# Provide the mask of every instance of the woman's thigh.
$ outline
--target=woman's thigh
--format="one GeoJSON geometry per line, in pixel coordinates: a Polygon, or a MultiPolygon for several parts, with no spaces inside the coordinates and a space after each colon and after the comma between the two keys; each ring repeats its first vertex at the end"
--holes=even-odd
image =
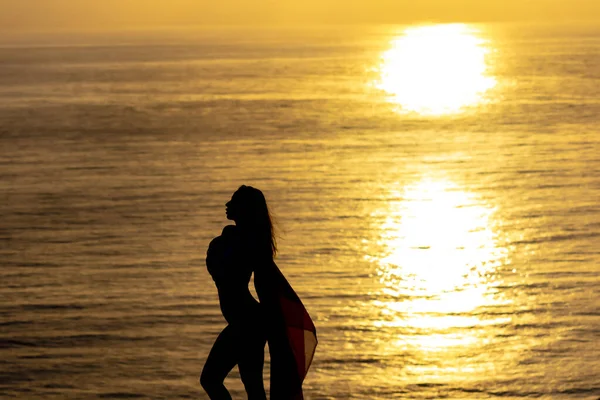
{"type": "Polygon", "coordinates": [[[239,361],[238,336],[235,328],[228,325],[218,336],[208,356],[202,372],[202,378],[209,379],[218,382],[223,382],[229,373],[239,361]]]}
{"type": "Polygon", "coordinates": [[[252,390],[264,391],[263,377],[264,357],[264,350],[266,342],[266,338],[260,333],[247,329],[243,339],[239,342],[241,346],[240,351],[240,357],[238,363],[239,370],[241,379],[249,393],[252,390]]]}

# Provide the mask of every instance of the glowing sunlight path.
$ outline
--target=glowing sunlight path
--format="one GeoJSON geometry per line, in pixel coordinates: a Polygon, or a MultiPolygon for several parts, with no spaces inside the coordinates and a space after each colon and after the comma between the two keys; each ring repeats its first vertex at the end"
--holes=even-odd
{"type": "MultiPolygon", "coordinates": [[[[396,193],[401,200],[389,203],[388,208],[382,211],[387,217],[381,228],[380,242],[387,251],[372,261],[379,265],[379,278],[382,285],[381,299],[372,305],[380,310],[382,317],[377,323],[379,327],[416,329],[429,334],[420,336],[421,344],[413,344],[429,348],[431,340],[436,343],[433,347],[440,350],[448,344],[443,340],[448,330],[478,326],[500,321],[481,321],[472,313],[478,307],[496,304],[499,300],[489,292],[495,282],[495,269],[506,261],[507,250],[499,244],[494,219],[494,209],[483,202],[474,194],[466,191],[449,180],[424,178],[396,193]]],[[[465,330],[461,329],[460,333],[450,335],[453,343],[463,345],[474,339],[465,330]]]]}

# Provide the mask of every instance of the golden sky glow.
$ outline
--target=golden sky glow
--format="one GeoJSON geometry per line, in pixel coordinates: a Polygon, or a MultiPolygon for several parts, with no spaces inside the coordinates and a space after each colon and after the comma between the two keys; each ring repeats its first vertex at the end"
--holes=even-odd
{"type": "Polygon", "coordinates": [[[596,0],[531,0],[525,2],[521,0],[390,0],[277,0],[126,0],[0,0],[0,30],[21,30],[82,28],[105,29],[133,27],[152,27],[170,25],[214,25],[225,24],[234,25],[352,23],[416,23],[425,21],[440,22],[454,22],[535,20],[539,21],[556,20],[562,21],[572,19],[597,20],[600,13],[600,2],[596,0]]]}

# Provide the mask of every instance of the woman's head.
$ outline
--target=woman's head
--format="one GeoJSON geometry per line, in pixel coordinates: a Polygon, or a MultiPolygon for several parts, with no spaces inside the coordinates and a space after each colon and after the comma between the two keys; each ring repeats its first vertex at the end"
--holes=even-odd
{"type": "Polygon", "coordinates": [[[226,214],[228,219],[235,221],[238,226],[242,228],[256,240],[258,245],[268,247],[271,254],[274,256],[276,252],[276,244],[271,216],[269,212],[265,197],[261,191],[253,187],[242,185],[232,196],[231,200],[226,203],[226,214]]]}

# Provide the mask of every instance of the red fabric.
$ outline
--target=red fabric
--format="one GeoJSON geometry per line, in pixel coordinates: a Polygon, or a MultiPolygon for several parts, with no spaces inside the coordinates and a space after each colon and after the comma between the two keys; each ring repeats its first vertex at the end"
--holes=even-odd
{"type": "Polygon", "coordinates": [[[266,267],[255,270],[255,284],[258,296],[265,312],[268,323],[268,339],[271,358],[271,400],[303,400],[302,384],[310,366],[317,344],[316,329],[308,313],[297,295],[274,262],[270,262],[266,267]]]}
{"type": "Polygon", "coordinates": [[[305,360],[304,335],[304,330],[296,328],[292,328],[288,327],[287,331],[287,335],[293,350],[294,356],[295,356],[298,374],[303,379],[306,373],[305,360]]]}

